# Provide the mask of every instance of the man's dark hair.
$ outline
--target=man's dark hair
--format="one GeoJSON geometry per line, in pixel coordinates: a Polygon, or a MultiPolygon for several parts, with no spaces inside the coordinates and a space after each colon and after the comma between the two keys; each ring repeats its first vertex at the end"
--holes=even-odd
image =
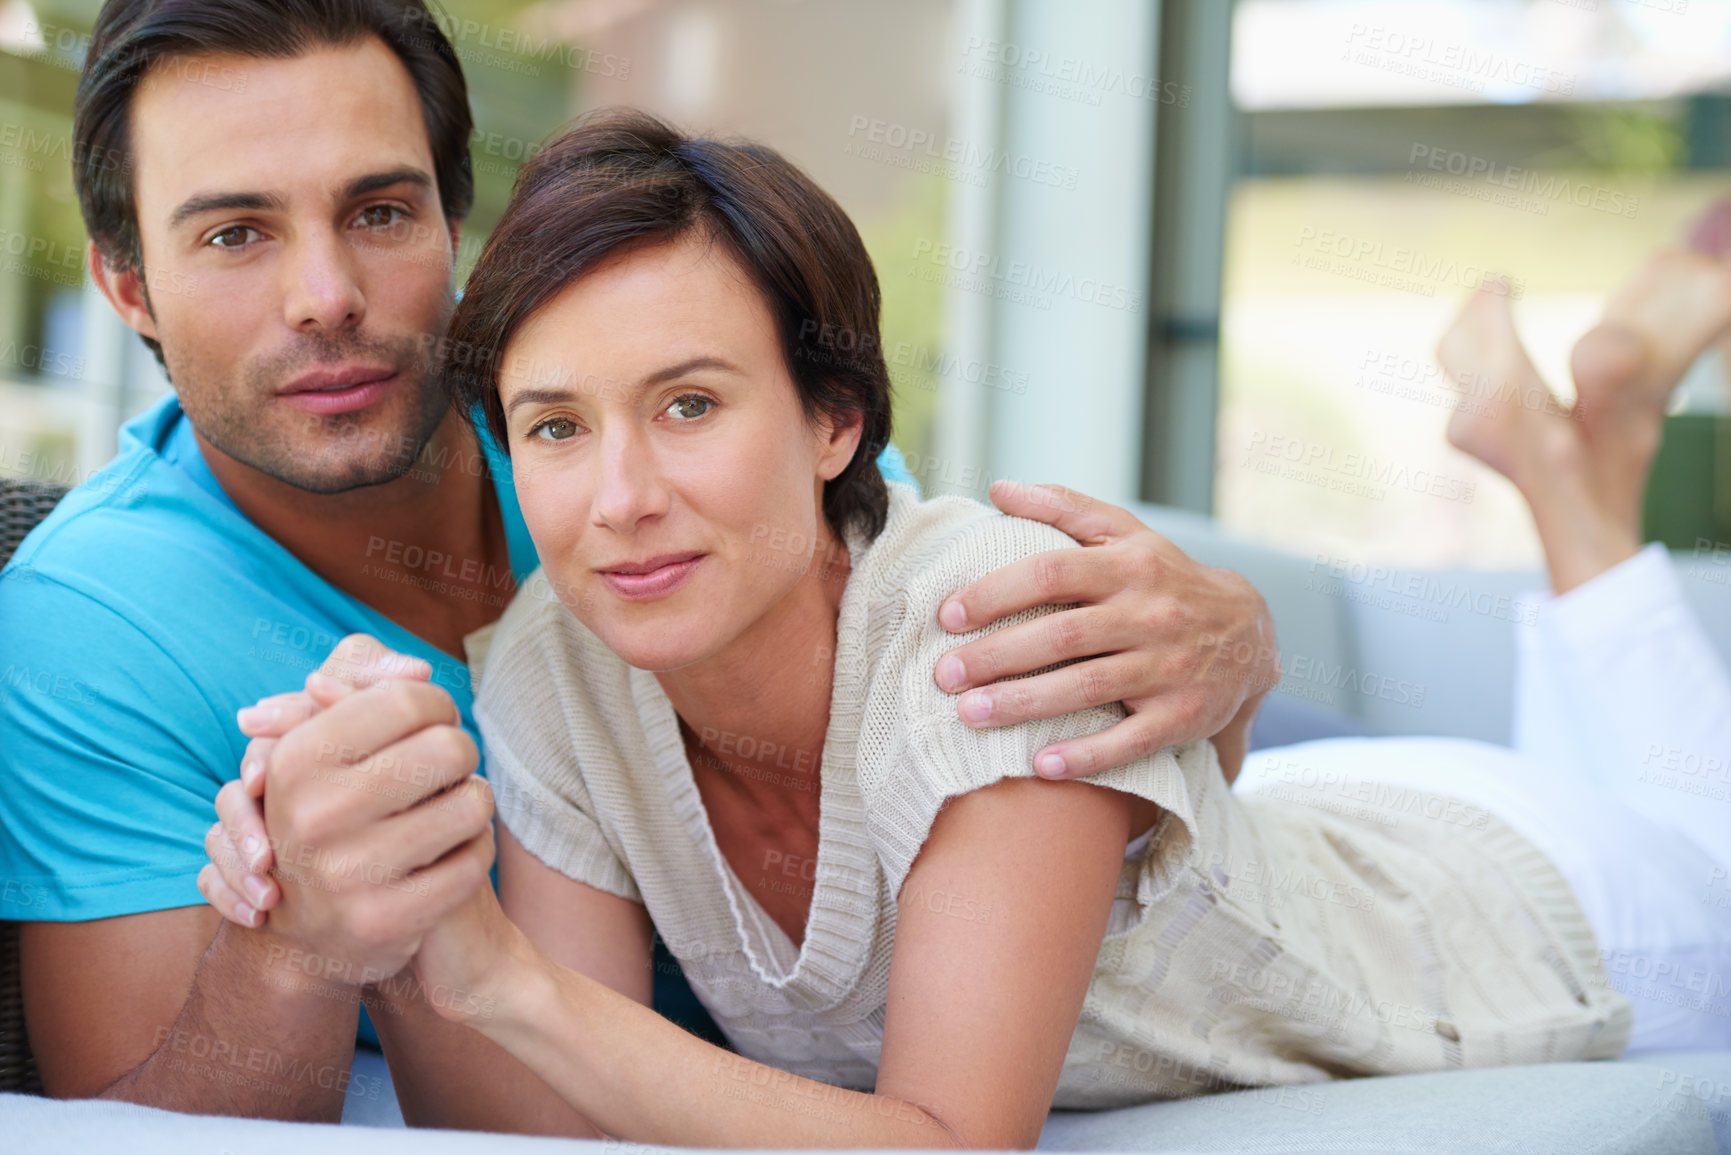
{"type": "Polygon", "coordinates": [[[511,203],[483,249],[456,310],[442,357],[444,379],[464,413],[479,408],[494,439],[509,450],[498,387],[503,352],[517,330],[568,285],[613,256],[698,234],[718,244],[752,280],[776,322],[784,359],[807,418],[862,419],[861,441],[849,465],[825,486],[822,512],[837,534],[852,527],[874,538],[887,517],[888,492],[876,464],[891,429],[890,382],[879,338],[880,290],[871,260],[853,224],[839,205],[788,160],[762,145],[691,138],[640,110],[618,109],[589,114],[537,153],[519,172],[511,203]]]}
{"type": "MultiPolygon", "coordinates": [[[[374,35],[403,62],[418,91],[444,214],[451,221],[463,220],[473,204],[473,178],[468,148],[472,125],[465,82],[456,53],[422,0],[107,0],[97,18],[76,95],[73,133],[74,181],[87,230],[108,264],[121,269],[140,269],[142,260],[134,193],[129,124],[130,99],[143,77],[161,61],[229,53],[258,58],[293,58],[317,47],[350,45],[374,35]],[[81,163],[81,158],[102,158],[102,163],[81,163]]],[[[161,358],[156,342],[146,341],[161,358]]]]}

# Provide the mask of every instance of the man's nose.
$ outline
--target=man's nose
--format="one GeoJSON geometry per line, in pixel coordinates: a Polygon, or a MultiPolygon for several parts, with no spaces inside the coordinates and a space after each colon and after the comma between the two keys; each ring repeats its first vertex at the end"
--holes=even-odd
{"type": "Polygon", "coordinates": [[[357,326],[364,316],[365,302],[353,256],[334,234],[326,229],[299,237],[291,246],[283,267],[286,323],[298,332],[337,331],[357,326]]]}

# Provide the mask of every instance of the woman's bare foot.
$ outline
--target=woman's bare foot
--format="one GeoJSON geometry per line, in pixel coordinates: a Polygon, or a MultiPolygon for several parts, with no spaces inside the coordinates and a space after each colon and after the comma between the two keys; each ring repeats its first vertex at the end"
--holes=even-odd
{"type": "Polygon", "coordinates": [[[1524,491],[1542,475],[1560,468],[1579,473],[1585,466],[1578,432],[1569,428],[1559,404],[1532,364],[1517,334],[1506,293],[1487,288],[1474,292],[1438,344],[1437,360],[1462,395],[1447,427],[1448,442],[1498,471],[1524,491]]]}
{"type": "Polygon", "coordinates": [[[1607,490],[1581,423],[1561,407],[1532,364],[1515,329],[1506,291],[1499,287],[1476,291],[1438,344],[1438,361],[1463,395],[1448,427],[1448,441],[1512,480],[1528,502],[1541,537],[1555,590],[1561,594],[1634,555],[1640,547],[1639,510],[1607,490]]]}
{"type": "Polygon", "coordinates": [[[1609,299],[1601,322],[1578,340],[1570,358],[1579,397],[1577,412],[1606,489],[1638,517],[1653,456],[1659,447],[1664,411],[1678,382],[1694,361],[1731,327],[1731,263],[1697,251],[1671,250],[1654,256],[1609,299]]]}

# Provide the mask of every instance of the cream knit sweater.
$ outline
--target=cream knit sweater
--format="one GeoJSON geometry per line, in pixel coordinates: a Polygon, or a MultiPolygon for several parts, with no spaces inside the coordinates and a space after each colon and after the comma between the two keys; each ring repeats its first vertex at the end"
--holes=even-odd
{"type": "MultiPolygon", "coordinates": [[[[1605,981],[1592,933],[1563,876],[1541,853],[1488,813],[1435,799],[1385,798],[1351,809],[1295,788],[1277,801],[1236,797],[1226,786],[1211,744],[1166,749],[1094,780],[1156,802],[1165,813],[1145,845],[1127,855],[1110,926],[1063,1070],[1056,1107],[1109,1107],[1242,1085],[1312,1082],[1342,1076],[1617,1056],[1627,1039],[1632,1013],[1605,981]]],[[[994,730],[969,730],[931,676],[938,657],[958,643],[935,620],[940,601],[962,585],[1023,556],[1076,544],[1057,530],[954,498],[921,502],[910,488],[893,484],[889,524],[874,542],[850,541],[852,568],[840,609],[830,718],[822,757],[820,846],[805,940],[798,950],[732,873],[718,849],[690,771],[675,714],[653,675],[626,666],[577,621],[538,573],[515,599],[492,642],[476,712],[503,822],[533,855],[570,878],[643,904],[700,998],[742,1055],[831,1084],[870,1090],[876,1077],[900,889],[944,800],[1031,771],[1032,754],[1053,741],[1100,730],[1123,715],[1120,707],[994,730]]]]}

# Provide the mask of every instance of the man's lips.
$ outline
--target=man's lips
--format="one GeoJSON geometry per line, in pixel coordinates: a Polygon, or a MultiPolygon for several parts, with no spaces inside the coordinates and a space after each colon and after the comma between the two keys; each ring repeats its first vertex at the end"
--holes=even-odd
{"type": "Polygon", "coordinates": [[[640,561],[618,563],[597,571],[602,580],[618,595],[628,600],[649,600],[667,595],[682,585],[706,555],[700,552],[687,552],[660,556],[640,561]]]}
{"type": "Polygon", "coordinates": [[[368,407],[384,396],[398,379],[395,369],[359,366],[344,369],[320,370],[302,375],[277,393],[280,399],[307,412],[322,416],[350,412],[368,407]]]}

